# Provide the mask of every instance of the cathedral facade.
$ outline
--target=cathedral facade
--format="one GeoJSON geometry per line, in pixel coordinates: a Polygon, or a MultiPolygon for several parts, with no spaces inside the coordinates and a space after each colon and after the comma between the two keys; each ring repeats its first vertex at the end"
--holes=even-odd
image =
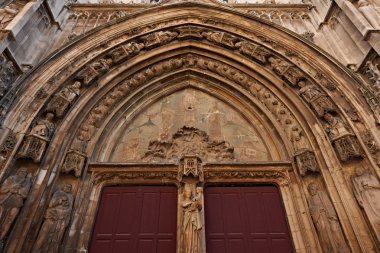
{"type": "Polygon", "coordinates": [[[120,1],[3,0],[0,4],[0,252],[22,253],[149,252],[176,253],[314,252],[333,253],[380,252],[380,0],[263,0],[237,1],[198,0],[120,1]]]}

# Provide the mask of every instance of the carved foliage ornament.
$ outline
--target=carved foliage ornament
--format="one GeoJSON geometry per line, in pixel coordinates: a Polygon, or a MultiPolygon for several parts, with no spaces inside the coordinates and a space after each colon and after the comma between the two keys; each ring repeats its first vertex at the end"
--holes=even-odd
{"type": "Polygon", "coordinates": [[[116,173],[112,172],[105,172],[107,171],[99,173],[94,173],[91,178],[91,182],[95,185],[99,184],[102,182],[109,181],[113,181],[129,179],[141,179],[145,180],[150,179],[157,179],[161,180],[165,179],[170,180],[176,180],[178,172],[170,171],[136,171],[120,172],[116,173]]]}
{"type": "Polygon", "coordinates": [[[170,161],[177,161],[185,156],[185,160],[189,160],[186,156],[196,156],[206,161],[229,161],[234,160],[234,148],[229,146],[228,142],[222,141],[216,141],[210,140],[209,136],[205,132],[193,127],[188,127],[184,126],[175,133],[170,141],[167,142],[158,140],[149,142],[148,150],[142,159],[145,161],[153,162],[170,161]]]}

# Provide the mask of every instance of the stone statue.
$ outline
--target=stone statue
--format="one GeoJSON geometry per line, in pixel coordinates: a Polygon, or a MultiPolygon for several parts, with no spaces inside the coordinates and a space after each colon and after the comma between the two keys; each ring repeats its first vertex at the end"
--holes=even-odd
{"type": "Polygon", "coordinates": [[[349,132],[346,126],[341,119],[332,115],[328,113],[325,113],[324,118],[329,125],[326,129],[326,131],[329,135],[340,160],[343,162],[356,158],[362,158],[363,156],[361,148],[355,135],[349,132]]]}
{"type": "Polygon", "coordinates": [[[198,187],[196,190],[196,194],[194,194],[190,186],[192,185],[186,184],[184,188],[183,197],[181,204],[183,211],[183,222],[182,226],[183,242],[183,253],[200,253],[201,247],[200,242],[201,234],[200,234],[203,226],[200,212],[202,209],[202,188],[198,187]]]}
{"type": "Polygon", "coordinates": [[[47,113],[45,117],[45,118],[38,120],[37,122],[32,129],[30,133],[32,135],[36,135],[42,137],[46,139],[50,139],[52,136],[54,132],[55,128],[54,123],[52,123],[52,122],[54,118],[54,114],[51,113],[47,113]]]}
{"type": "Polygon", "coordinates": [[[300,91],[299,91],[301,95],[304,99],[311,107],[317,114],[319,117],[323,117],[326,112],[331,112],[335,111],[334,106],[331,100],[316,87],[313,85],[307,85],[305,81],[300,81],[299,80],[298,85],[300,87],[300,91]]]}
{"type": "Polygon", "coordinates": [[[29,173],[27,168],[22,167],[17,170],[16,174],[8,177],[0,187],[0,240],[2,241],[6,235],[10,227],[18,214],[20,210],[23,205],[23,201],[27,196],[31,187],[31,174],[29,173]]]}
{"type": "Polygon", "coordinates": [[[58,93],[57,93],[49,103],[47,107],[47,111],[55,113],[56,117],[63,117],[66,111],[76,98],[80,95],[80,91],[81,83],[77,80],[75,83],[69,86],[65,87],[58,93]]]}
{"type": "Polygon", "coordinates": [[[326,193],[318,189],[317,185],[314,183],[310,183],[308,186],[308,190],[310,195],[307,200],[310,212],[318,234],[322,248],[324,253],[345,253],[350,251],[344,237],[337,215],[331,202],[329,198],[326,193]]]}
{"type": "Polygon", "coordinates": [[[374,175],[370,173],[365,171],[361,166],[356,169],[356,175],[352,177],[353,188],[355,196],[359,204],[366,214],[375,231],[376,236],[380,241],[380,183],[378,179],[374,175]]]}
{"type": "Polygon", "coordinates": [[[43,223],[34,247],[32,253],[41,253],[45,252],[48,253],[59,252],[59,247],[64,234],[65,230],[69,223],[71,210],[72,210],[73,199],[72,192],[72,184],[67,183],[62,186],[62,189],[55,192],[52,198],[46,211],[43,223]]]}
{"type": "Polygon", "coordinates": [[[0,29],[5,29],[6,27],[13,19],[19,12],[19,10],[16,4],[10,4],[4,8],[0,8],[0,29]]]}

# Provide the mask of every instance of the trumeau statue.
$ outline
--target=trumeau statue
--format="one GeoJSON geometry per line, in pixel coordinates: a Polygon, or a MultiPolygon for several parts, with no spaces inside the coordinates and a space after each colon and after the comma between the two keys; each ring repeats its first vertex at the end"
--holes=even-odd
{"type": "Polygon", "coordinates": [[[202,221],[201,215],[202,205],[202,188],[197,186],[196,190],[196,194],[192,188],[195,188],[195,185],[185,184],[181,204],[183,211],[182,236],[183,234],[183,253],[200,253],[201,248],[200,237],[201,239],[202,221]]]}
{"type": "Polygon", "coordinates": [[[21,167],[23,168],[18,169],[15,175],[9,176],[0,187],[0,240],[2,241],[7,234],[10,227],[17,216],[20,210],[23,205],[24,200],[27,196],[31,187],[31,174],[29,173],[27,168],[21,167]]]}
{"type": "Polygon", "coordinates": [[[366,214],[368,218],[374,229],[377,238],[380,242],[380,182],[372,173],[366,172],[363,168],[359,167],[356,170],[356,175],[352,177],[353,188],[355,196],[359,204],[366,214]]]}
{"type": "Polygon", "coordinates": [[[317,185],[314,183],[310,183],[308,186],[308,190],[310,194],[307,200],[311,216],[315,225],[318,235],[319,235],[320,243],[324,253],[346,253],[350,252],[345,240],[337,215],[331,202],[329,198],[326,193],[318,189],[317,185]]]}
{"type": "Polygon", "coordinates": [[[65,230],[69,223],[73,202],[72,189],[72,185],[67,183],[62,186],[62,189],[55,192],[50,202],[45,214],[45,218],[40,231],[34,247],[32,253],[48,253],[59,252],[59,247],[64,234],[65,230]]]}

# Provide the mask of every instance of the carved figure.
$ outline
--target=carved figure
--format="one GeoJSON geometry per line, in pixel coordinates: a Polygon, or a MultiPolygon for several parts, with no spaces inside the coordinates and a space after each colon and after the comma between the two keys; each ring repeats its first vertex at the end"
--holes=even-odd
{"type": "Polygon", "coordinates": [[[368,0],[359,0],[358,3],[358,8],[359,10],[368,21],[375,29],[379,29],[380,27],[380,7],[375,6],[370,4],[368,0]]]}
{"type": "Polygon", "coordinates": [[[357,200],[359,204],[366,214],[370,222],[374,229],[377,239],[380,240],[380,183],[378,179],[372,174],[370,172],[366,172],[361,166],[356,169],[356,175],[352,179],[354,193],[357,200]]]}
{"type": "Polygon", "coordinates": [[[297,83],[300,88],[300,94],[316,113],[319,117],[323,117],[326,112],[331,112],[335,111],[335,108],[331,100],[316,87],[312,85],[307,85],[305,81],[301,81],[297,83]]]}
{"type": "Polygon", "coordinates": [[[267,60],[265,59],[270,56],[270,52],[263,47],[260,46],[256,44],[250,43],[246,41],[241,41],[237,43],[236,42],[235,46],[241,53],[249,57],[251,57],[255,59],[260,62],[265,64],[267,60]]]}
{"type": "Polygon", "coordinates": [[[66,156],[63,166],[62,164],[61,172],[65,173],[69,173],[72,171],[74,171],[76,177],[80,177],[81,173],[82,175],[82,170],[84,166],[86,158],[86,155],[80,152],[74,150],[70,150],[66,155],[66,156]]]}
{"type": "Polygon", "coordinates": [[[32,129],[29,135],[26,136],[23,145],[20,150],[18,154],[19,157],[32,158],[35,162],[39,162],[41,160],[48,143],[54,132],[55,128],[54,123],[52,123],[53,117],[54,119],[54,114],[50,113],[47,113],[44,119],[39,119],[32,129]]]}
{"type": "Polygon", "coordinates": [[[55,95],[51,101],[49,103],[47,107],[47,111],[52,112],[58,117],[62,117],[68,108],[72,103],[76,97],[80,96],[80,88],[81,84],[78,80],[75,83],[70,86],[63,88],[59,93],[55,95]]]}
{"type": "Polygon", "coordinates": [[[59,247],[66,228],[68,226],[73,202],[72,189],[72,185],[67,183],[62,186],[62,189],[55,192],[52,198],[46,211],[43,223],[34,247],[32,253],[40,253],[47,252],[45,253],[57,252],[59,251],[59,247]]]}
{"type": "Polygon", "coordinates": [[[4,8],[0,8],[0,29],[4,29],[13,19],[19,12],[19,10],[16,4],[10,4],[4,8]]]}
{"type": "Polygon", "coordinates": [[[140,50],[144,48],[144,44],[142,43],[141,43],[132,42],[125,45],[118,47],[112,51],[110,52],[110,56],[111,56],[114,63],[119,63],[131,57],[132,56],[137,54],[140,50]]]}
{"type": "Polygon", "coordinates": [[[186,184],[184,188],[183,199],[181,203],[183,210],[183,222],[182,226],[183,242],[183,253],[200,253],[201,248],[200,241],[201,236],[200,233],[203,226],[200,212],[202,209],[202,188],[198,187],[195,195],[192,189],[192,185],[186,184]]]}
{"type": "Polygon", "coordinates": [[[112,63],[112,59],[108,58],[106,59],[101,59],[90,64],[85,67],[78,73],[77,78],[81,80],[83,80],[83,84],[88,85],[89,85],[99,77],[99,75],[106,73],[109,70],[112,63]]]}
{"type": "Polygon", "coordinates": [[[286,80],[288,81],[288,83],[294,86],[299,82],[297,81],[304,79],[303,74],[298,68],[282,59],[273,57],[269,57],[268,60],[273,71],[277,74],[281,76],[286,80]]]}
{"type": "Polygon", "coordinates": [[[17,72],[12,62],[7,59],[4,55],[0,55],[0,99],[3,97],[10,88],[12,83],[14,82],[17,76],[17,72]]]}
{"type": "Polygon", "coordinates": [[[350,252],[345,240],[337,215],[331,202],[326,193],[318,189],[317,185],[314,183],[310,183],[308,186],[308,190],[310,194],[307,200],[310,212],[318,234],[322,248],[324,253],[346,253],[350,252]]]}
{"type": "Polygon", "coordinates": [[[202,32],[202,36],[208,40],[208,41],[227,46],[231,48],[234,48],[235,46],[236,37],[233,36],[223,32],[213,32],[209,31],[211,32],[202,32]]]}
{"type": "Polygon", "coordinates": [[[158,31],[160,32],[156,32],[143,37],[143,39],[144,43],[147,48],[155,46],[160,45],[167,43],[171,41],[178,36],[178,33],[177,32],[167,31],[158,31]]]}
{"type": "Polygon", "coordinates": [[[31,174],[29,174],[27,168],[21,167],[23,168],[18,169],[15,175],[8,177],[0,187],[0,241],[2,241],[8,232],[9,229],[19,212],[24,203],[23,203],[29,192],[31,185],[31,174]]]}
{"type": "Polygon", "coordinates": [[[356,138],[356,136],[349,132],[344,123],[338,118],[328,113],[324,114],[324,118],[328,123],[329,125],[326,130],[329,134],[339,158],[343,163],[354,158],[362,157],[362,152],[359,144],[356,138]]]}

